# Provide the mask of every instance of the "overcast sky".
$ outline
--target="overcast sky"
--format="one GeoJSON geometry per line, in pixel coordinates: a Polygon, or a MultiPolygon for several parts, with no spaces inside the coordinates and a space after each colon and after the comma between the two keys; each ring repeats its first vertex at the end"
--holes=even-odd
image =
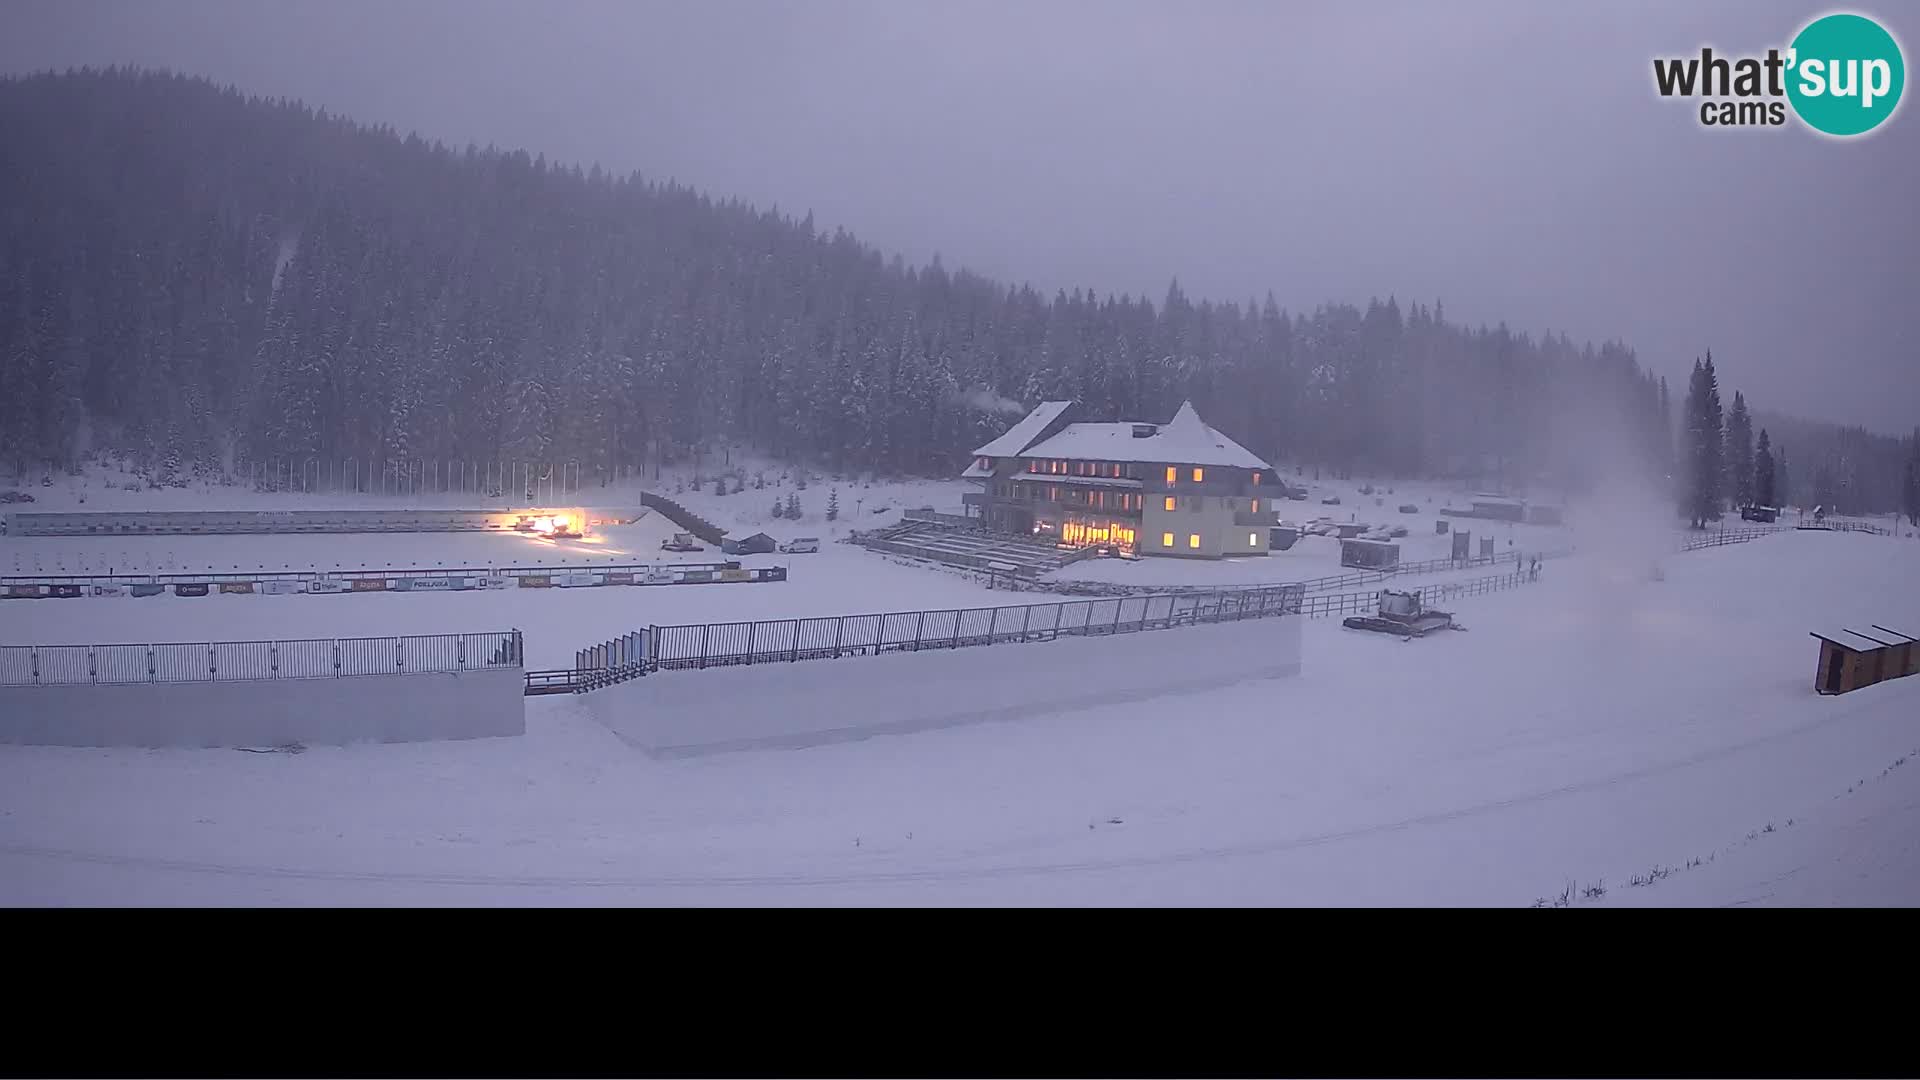
{"type": "MultiPolygon", "coordinates": [[[[1797,127],[1710,132],[1689,105],[1653,94],[1652,56],[1779,47],[1824,5],[1760,0],[1589,3],[1038,0],[685,0],[5,0],[0,70],[132,63],[206,75],[252,93],[287,96],[453,144],[490,143],[667,178],[842,225],[881,248],[1038,286],[1161,296],[1175,275],[1191,296],[1241,300],[1271,291],[1290,310],[1375,296],[1444,301],[1449,318],[1628,342],[1646,364],[1683,384],[1692,359],[1712,347],[1727,401],[1740,388],[1758,406],[1903,432],[1920,423],[1920,114],[1910,102],[1874,136],[1841,143],[1797,127]]],[[[1920,6],[1851,8],[1881,17],[1915,61],[1920,6]]]]}

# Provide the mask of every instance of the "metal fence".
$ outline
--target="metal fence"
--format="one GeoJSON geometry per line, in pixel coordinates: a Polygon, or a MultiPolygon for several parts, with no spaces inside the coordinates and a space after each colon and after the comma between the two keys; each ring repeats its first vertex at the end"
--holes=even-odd
{"type": "Polygon", "coordinates": [[[1712,530],[1703,534],[1685,536],[1681,546],[1682,552],[1746,542],[1791,529],[1791,526],[1775,526],[1712,530]]]}
{"type": "MultiPolygon", "coordinates": [[[[1375,571],[1356,571],[1285,583],[1301,587],[1308,596],[1364,585],[1375,584],[1412,574],[1433,573],[1520,562],[1534,558],[1547,559],[1563,558],[1573,554],[1575,549],[1569,547],[1542,551],[1511,551],[1500,554],[1459,559],[1443,558],[1401,564],[1375,571]]],[[[996,587],[1071,595],[1128,596],[1208,592],[1254,591],[1276,587],[1262,584],[1207,586],[1139,586],[1094,582],[1065,581],[1049,579],[1008,582],[1002,577],[995,581],[996,587]]]]}
{"type": "Polygon", "coordinates": [[[765,621],[649,627],[647,670],[678,669],[779,662],[1051,640],[1064,636],[1096,636],[1301,613],[1302,590],[1293,584],[1253,590],[1220,591],[1203,594],[1173,594],[997,607],[936,610],[765,621]]]}
{"type": "Polygon", "coordinates": [[[372,675],[442,673],[502,667],[522,668],[524,653],[520,630],[502,632],[369,638],[271,640],[241,642],[0,646],[0,686],[196,682],[332,678],[372,675]]]}
{"type": "MultiPolygon", "coordinates": [[[[1539,580],[1522,569],[1510,573],[1488,576],[1464,582],[1429,584],[1413,590],[1424,605],[1465,597],[1475,596],[1527,584],[1539,580]]],[[[1302,613],[1310,617],[1373,613],[1377,610],[1379,590],[1361,592],[1333,593],[1305,596],[1302,602],[1302,613]]]]}

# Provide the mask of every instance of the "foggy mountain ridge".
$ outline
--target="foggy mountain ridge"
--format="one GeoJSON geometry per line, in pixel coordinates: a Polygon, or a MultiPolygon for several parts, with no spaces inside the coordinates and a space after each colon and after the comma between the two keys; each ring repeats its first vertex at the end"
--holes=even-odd
{"type": "MultiPolygon", "coordinates": [[[[969,449],[1004,429],[1012,412],[1042,399],[1081,398],[1095,415],[1163,419],[1190,397],[1209,422],[1274,461],[1416,473],[1487,471],[1579,481],[1600,468],[1672,473],[1674,416],[1665,391],[1629,348],[1448,323],[1440,304],[1390,298],[1287,314],[1272,301],[1193,301],[1174,283],[1159,300],[1006,286],[970,272],[885,258],[847,233],[687,188],[493,149],[459,150],[286,101],[255,98],[184,75],[107,68],[0,80],[0,141],[13,161],[0,186],[0,454],[9,463],[68,463],[97,448],[128,451],[165,479],[277,456],[579,461],[588,470],[681,459],[729,440],[838,468],[948,476],[969,449]],[[1599,424],[1624,435],[1632,461],[1595,462],[1555,434],[1599,424]]],[[[1738,357],[1720,357],[1727,386],[1738,384],[1738,357]]]]}

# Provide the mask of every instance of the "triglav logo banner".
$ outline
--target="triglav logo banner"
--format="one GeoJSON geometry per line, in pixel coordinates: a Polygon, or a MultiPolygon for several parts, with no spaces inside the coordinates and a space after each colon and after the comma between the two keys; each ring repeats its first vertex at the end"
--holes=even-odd
{"type": "Polygon", "coordinates": [[[1880,127],[1897,109],[1905,83],[1902,51],[1891,33],[1875,20],[1858,14],[1838,13],[1815,18],[1798,32],[1785,49],[1769,49],[1764,57],[1728,57],[1715,54],[1711,47],[1702,48],[1698,56],[1653,59],[1655,85],[1661,97],[1700,98],[1698,122],[1707,127],[1774,127],[1786,125],[1789,111],[1815,132],[1836,137],[1862,136],[1880,127]]]}

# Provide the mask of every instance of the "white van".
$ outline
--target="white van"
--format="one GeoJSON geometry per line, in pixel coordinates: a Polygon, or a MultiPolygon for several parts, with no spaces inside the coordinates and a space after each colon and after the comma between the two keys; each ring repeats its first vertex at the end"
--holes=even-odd
{"type": "Polygon", "coordinates": [[[819,549],[819,538],[807,537],[799,537],[791,540],[781,545],[779,549],[782,553],[817,553],[819,549]]]}

